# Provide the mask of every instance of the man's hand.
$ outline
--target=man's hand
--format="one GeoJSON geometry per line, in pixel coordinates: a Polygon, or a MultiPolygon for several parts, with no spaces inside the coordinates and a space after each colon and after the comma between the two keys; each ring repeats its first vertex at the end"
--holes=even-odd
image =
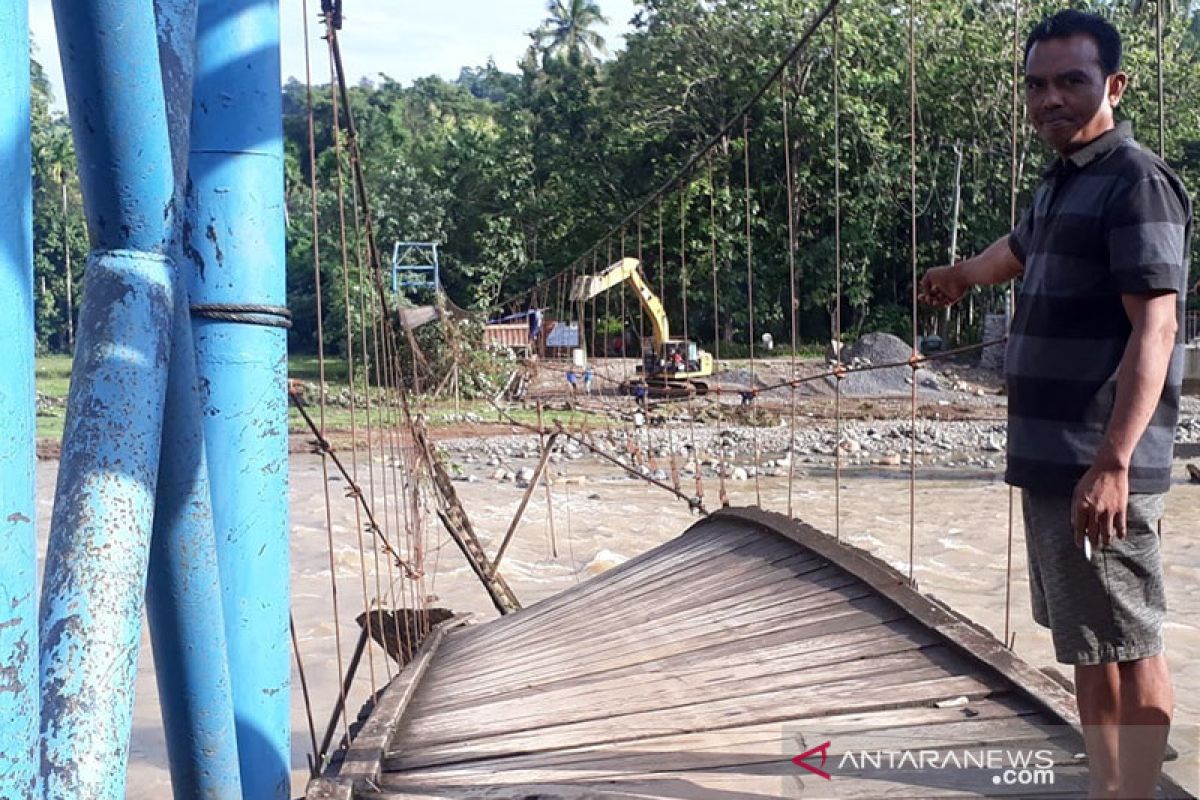
{"type": "Polygon", "coordinates": [[[1126,512],[1129,494],[1129,476],[1127,467],[1105,464],[1099,462],[1093,465],[1076,486],[1072,502],[1072,525],[1076,546],[1083,548],[1085,536],[1090,539],[1093,547],[1108,546],[1114,538],[1123,539],[1126,535],[1126,512]]]}
{"type": "Polygon", "coordinates": [[[961,269],[955,266],[945,266],[931,269],[925,274],[921,282],[919,295],[921,300],[927,304],[940,307],[949,306],[959,301],[965,294],[970,286],[961,269]]]}
{"type": "Polygon", "coordinates": [[[978,255],[953,265],[930,269],[923,278],[919,290],[920,299],[927,304],[942,307],[950,306],[959,301],[972,287],[1005,283],[1021,275],[1024,268],[1022,262],[1018,260],[1012,249],[1009,236],[1003,236],[978,255]]]}

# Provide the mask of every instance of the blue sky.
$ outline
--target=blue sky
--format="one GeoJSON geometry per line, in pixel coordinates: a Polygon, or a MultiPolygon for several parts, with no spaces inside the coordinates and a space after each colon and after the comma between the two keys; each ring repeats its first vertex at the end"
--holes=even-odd
{"type": "MultiPolygon", "coordinates": [[[[500,68],[512,71],[528,43],[527,32],[537,27],[545,15],[545,0],[352,0],[346,3],[346,17],[341,37],[346,68],[352,81],[382,73],[406,83],[431,73],[454,79],[461,67],[482,65],[492,56],[500,68]]],[[[50,0],[30,0],[30,22],[38,59],[46,69],[54,90],[57,109],[65,108],[50,0]]],[[[291,76],[304,80],[301,0],[281,0],[283,80],[291,76]]],[[[634,0],[598,0],[610,23],[603,31],[611,51],[620,48],[634,10],[634,0]]],[[[314,58],[314,81],[327,81],[326,59],[314,58]]],[[[309,24],[314,47],[324,45],[317,37],[317,25],[309,24]]],[[[319,0],[310,0],[309,9],[319,9],[319,0]]]]}

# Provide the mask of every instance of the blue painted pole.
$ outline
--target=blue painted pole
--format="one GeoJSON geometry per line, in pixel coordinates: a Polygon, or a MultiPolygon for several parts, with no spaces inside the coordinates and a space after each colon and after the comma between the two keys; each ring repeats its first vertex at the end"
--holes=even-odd
{"type": "MultiPolygon", "coordinates": [[[[243,793],[248,800],[286,800],[290,790],[290,673],[286,366],[286,331],[277,327],[194,316],[195,344],[204,405],[204,422],[222,586],[243,793]]],[[[184,231],[192,304],[249,304],[282,307],[285,303],[282,113],[279,55],[279,19],[277,0],[201,0],[198,21],[196,81],[193,101],[188,216],[184,231]]]]}
{"type": "Polygon", "coordinates": [[[92,250],[88,260],[40,610],[41,760],[44,798],[123,798],[169,356],[173,293],[170,263],[163,253],[172,214],[173,179],[153,8],[149,0],[54,0],[56,27],[92,250]]]}
{"type": "Polygon", "coordinates": [[[32,246],[29,37],[27,4],[23,2],[0,3],[0,186],[4,187],[0,194],[0,298],[5,298],[5,310],[0,317],[0,417],[5,428],[0,440],[0,797],[32,797],[37,786],[38,694],[37,674],[35,478],[34,337],[32,246]]]}
{"type": "MultiPolygon", "coordinates": [[[[225,800],[242,796],[211,504],[186,283],[180,271],[176,271],[173,333],[146,600],[174,796],[179,800],[198,798],[225,800]]],[[[160,58],[171,142],[176,206],[182,206],[187,165],[195,49],[196,0],[155,0],[160,58]]],[[[177,223],[168,248],[177,264],[181,250],[177,223]]]]}
{"type": "Polygon", "coordinates": [[[213,529],[206,460],[198,400],[193,340],[186,304],[177,302],[167,397],[146,602],[174,796],[178,799],[226,800],[242,796],[218,564],[213,529]]]}

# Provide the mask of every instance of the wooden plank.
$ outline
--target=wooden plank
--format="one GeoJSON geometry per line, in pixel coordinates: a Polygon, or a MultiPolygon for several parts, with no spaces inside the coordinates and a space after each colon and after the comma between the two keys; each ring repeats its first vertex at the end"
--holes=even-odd
{"type": "Polygon", "coordinates": [[[970,674],[970,668],[955,669],[964,665],[961,658],[953,659],[942,645],[931,648],[851,661],[841,659],[792,670],[782,664],[752,664],[730,671],[725,679],[687,680],[673,675],[649,676],[634,687],[624,683],[582,693],[576,692],[558,693],[544,701],[528,697],[417,718],[409,731],[423,742],[439,742],[462,738],[464,730],[477,734],[494,734],[534,729],[547,724],[588,720],[602,716],[613,719],[654,710],[689,707],[720,700],[748,697],[767,692],[804,686],[813,687],[830,680],[898,672],[953,674],[970,674]]]}
{"type": "MultiPolygon", "coordinates": [[[[685,609],[640,623],[612,624],[602,631],[566,639],[555,637],[538,645],[530,644],[521,652],[502,650],[479,656],[471,663],[439,662],[439,680],[431,683],[431,691],[438,691],[453,683],[452,677],[469,677],[472,684],[479,686],[511,680],[514,676],[549,669],[564,660],[574,660],[587,667],[593,660],[636,651],[645,647],[690,638],[702,629],[710,636],[737,637],[739,625],[787,617],[791,605],[795,612],[812,613],[838,604],[862,601],[872,595],[869,589],[845,575],[834,573],[822,580],[790,587],[785,597],[767,597],[747,602],[740,614],[735,600],[712,610],[713,619],[709,622],[706,614],[685,609]]],[[[877,602],[873,607],[885,608],[877,602]]]]}
{"type": "Polygon", "coordinates": [[[611,592],[607,586],[598,585],[596,594],[560,610],[554,617],[540,620],[538,624],[492,643],[488,646],[456,651],[445,656],[447,662],[455,660],[470,661],[482,654],[500,649],[523,650],[531,642],[543,641],[550,635],[568,635],[606,627],[614,623],[625,625],[632,621],[644,621],[660,618],[670,610],[684,608],[699,602],[711,602],[736,596],[746,588],[793,580],[830,565],[824,560],[796,549],[773,560],[751,560],[742,555],[715,558],[705,563],[705,569],[692,575],[680,574],[664,576],[648,584],[633,584],[611,592]]]}
{"type": "Polygon", "coordinates": [[[579,601],[595,606],[617,597],[636,597],[638,592],[651,590],[662,583],[683,580],[692,577],[699,579],[712,574],[714,561],[718,559],[738,561],[769,547],[767,562],[794,556],[799,551],[793,546],[779,546],[778,537],[764,537],[760,530],[744,530],[740,533],[682,537],[638,556],[600,575],[532,605],[520,613],[502,618],[460,634],[446,644],[445,656],[449,658],[489,649],[498,642],[516,642],[521,633],[572,617],[579,601]]]}
{"type": "MultiPolygon", "coordinates": [[[[798,629],[797,638],[816,643],[825,638],[835,636],[845,632],[868,629],[878,630],[881,624],[896,624],[906,619],[903,613],[888,604],[882,607],[889,616],[880,617],[873,611],[864,611],[858,608],[835,610],[806,619],[757,622],[739,629],[739,640],[729,639],[729,643],[743,642],[746,647],[757,638],[775,635],[781,625],[791,625],[798,629]]],[[[621,655],[591,664],[582,680],[591,680],[590,676],[608,669],[615,669],[634,664],[640,664],[646,658],[668,657],[677,652],[682,652],[680,645],[652,645],[647,647],[645,652],[621,655]]],[[[424,687],[413,705],[413,716],[420,716],[422,710],[431,699],[424,687]]],[[[545,680],[550,681],[565,675],[570,679],[574,673],[559,670],[548,674],[545,680]]],[[[693,646],[708,641],[701,632],[688,643],[693,646]]],[[[884,603],[874,598],[875,603],[884,603]]]]}
{"type": "MultiPolygon", "coordinates": [[[[666,628],[662,634],[646,641],[641,635],[655,629],[641,626],[625,631],[618,630],[573,648],[567,643],[539,651],[527,661],[512,663],[503,660],[504,654],[498,654],[477,672],[462,669],[460,675],[465,682],[457,688],[442,682],[421,695],[419,708],[424,709],[426,698],[436,698],[441,691],[443,697],[469,691],[469,686],[487,686],[490,691],[522,682],[533,683],[566,674],[591,673],[651,661],[692,646],[697,636],[711,642],[745,639],[772,632],[785,621],[799,616],[818,623],[844,615],[859,613],[873,615],[880,625],[903,616],[891,603],[873,596],[867,588],[859,587],[819,591],[797,598],[793,602],[776,604],[738,619],[723,622],[719,628],[701,618],[666,628]]],[[[814,628],[812,632],[819,635],[821,628],[814,628]]]]}
{"type": "MultiPolygon", "coordinates": [[[[787,720],[714,729],[676,735],[654,736],[526,754],[517,754],[491,760],[469,759],[460,763],[432,767],[428,770],[482,770],[488,766],[514,765],[522,768],[573,762],[601,757],[606,754],[623,753],[632,748],[702,752],[727,748],[730,741],[751,742],[769,737],[778,738],[782,726],[801,725],[811,729],[838,730],[849,732],[882,730],[897,726],[932,725],[961,720],[968,714],[977,714],[978,719],[986,720],[1042,714],[1030,708],[1023,698],[1017,700],[999,693],[961,707],[909,706],[892,709],[842,713],[806,718],[802,720],[787,720]]],[[[390,758],[385,764],[385,771],[394,772],[390,758]]]]}
{"type": "Polygon", "coordinates": [[[652,637],[653,642],[675,640],[703,627],[712,636],[721,636],[723,632],[736,628],[739,620],[762,620],[788,616],[790,611],[798,613],[871,596],[872,592],[860,582],[832,568],[825,572],[826,577],[805,582],[785,582],[743,599],[731,598],[711,608],[691,606],[637,623],[626,622],[608,625],[602,633],[551,636],[545,641],[527,644],[521,650],[498,649],[490,654],[477,656],[471,663],[439,660],[439,680],[431,684],[433,692],[468,676],[472,684],[481,685],[497,680],[502,682],[541,668],[555,669],[564,660],[576,661],[586,665],[597,655],[615,652],[634,652],[644,645],[643,637],[652,637]]]}
{"type": "MultiPolygon", "coordinates": [[[[997,786],[990,770],[881,771],[871,778],[842,777],[831,791],[833,780],[827,783],[786,761],[772,764],[760,764],[715,770],[665,771],[623,776],[619,779],[578,781],[536,782],[472,791],[457,787],[418,786],[413,789],[425,796],[467,798],[509,798],[552,797],[556,800],[597,800],[601,798],[696,798],[730,800],[776,800],[787,797],[870,798],[930,798],[991,796],[1023,798],[1031,797],[1031,787],[997,786]]],[[[1080,797],[1087,792],[1087,774],[1084,765],[1064,763],[1055,767],[1055,785],[1035,787],[1037,797],[1080,797]]],[[[380,800],[412,797],[406,789],[361,796],[380,800]]]]}
{"type": "Polygon", "coordinates": [[[897,734],[890,740],[895,747],[911,746],[910,733],[916,732],[925,737],[921,747],[934,749],[977,742],[1009,742],[1028,738],[1036,723],[1049,718],[986,699],[971,706],[972,717],[966,716],[966,708],[915,708],[803,721],[803,725],[788,722],[749,726],[677,736],[654,737],[598,747],[588,746],[539,754],[470,761],[398,773],[385,763],[385,779],[391,788],[423,783],[445,786],[495,785],[549,780],[610,778],[650,771],[718,768],[755,763],[767,763],[797,754],[796,736],[802,731],[835,740],[836,753],[880,746],[880,731],[897,734]]]}
{"type": "Polygon", "coordinates": [[[559,722],[590,718],[598,713],[616,716],[677,704],[686,705],[722,697],[743,696],[751,686],[756,693],[785,685],[809,685],[831,677],[844,677],[934,663],[927,647],[904,636],[875,642],[865,648],[861,643],[825,650],[788,660],[765,652],[762,658],[727,664],[708,664],[705,668],[682,671],[656,670],[645,673],[635,687],[627,677],[604,678],[584,687],[544,691],[539,688],[499,701],[465,706],[421,716],[421,723],[413,727],[423,741],[436,740],[438,731],[469,729],[478,733],[495,720],[510,730],[516,726],[535,727],[542,721],[559,722]]]}
{"type": "MultiPolygon", "coordinates": [[[[800,769],[788,762],[803,749],[786,749],[790,741],[778,730],[773,738],[747,743],[732,743],[727,750],[713,753],[653,750],[639,750],[627,758],[615,757],[601,763],[584,762],[529,769],[508,769],[503,761],[489,762],[495,765],[491,772],[455,773],[447,769],[385,774],[381,784],[392,790],[414,787],[428,787],[468,789],[475,787],[499,787],[543,784],[593,784],[599,781],[626,781],[645,774],[742,771],[751,772],[774,765],[792,767],[786,774],[803,775],[800,769]]],[[[968,722],[960,725],[977,729],[980,736],[995,736],[986,747],[956,743],[947,739],[944,744],[922,748],[925,753],[953,751],[957,753],[1009,748],[1027,753],[1036,751],[1044,764],[1052,758],[1057,763],[1074,765],[1080,748],[1067,743],[1029,737],[1012,721],[990,725],[968,722]]],[[[832,765],[827,771],[835,773],[838,783],[864,777],[867,771],[853,768],[861,751],[880,749],[880,739],[862,739],[865,747],[830,749],[827,764],[832,765]]],[[[871,770],[872,778],[885,770],[871,770]]]]}
{"type": "MultiPolygon", "coordinates": [[[[855,608],[846,609],[839,608],[826,612],[817,612],[799,627],[805,638],[821,639],[825,636],[833,636],[847,630],[858,630],[874,624],[880,619],[875,608],[855,608]]],[[[591,674],[610,668],[617,668],[639,663],[646,657],[652,658],[669,656],[677,650],[675,646],[668,645],[650,649],[647,653],[625,653],[592,665],[591,674]]],[[[746,640],[750,640],[759,635],[769,635],[775,632],[776,622],[768,620],[745,626],[746,640]]],[[[414,717],[421,716],[420,710],[429,699],[429,692],[423,691],[414,703],[414,717]]],[[[893,610],[894,620],[904,619],[900,612],[893,610]]],[[[870,598],[863,603],[882,603],[878,599],[870,598]]],[[[559,671],[553,675],[572,675],[572,673],[559,671]]]]}
{"type": "Polygon", "coordinates": [[[498,611],[503,615],[521,609],[521,604],[502,575],[495,574],[491,563],[481,545],[449,475],[430,443],[423,425],[419,422],[409,426],[410,433],[422,454],[440,501],[437,510],[437,515],[463,555],[468,564],[484,586],[498,611]]]}
{"type": "MultiPolygon", "coordinates": [[[[701,605],[721,607],[735,606],[739,598],[764,588],[796,583],[803,578],[814,580],[831,574],[836,569],[819,559],[789,560],[785,564],[786,571],[777,572],[765,569],[732,578],[718,589],[704,583],[684,584],[669,584],[654,592],[647,592],[619,601],[597,602],[576,608],[571,617],[558,621],[550,621],[511,641],[501,641],[487,649],[455,654],[440,659],[449,671],[460,665],[477,665],[480,658],[503,653],[529,654],[531,649],[552,642],[594,638],[597,634],[638,624],[657,624],[672,616],[687,617],[689,610],[701,605]]],[[[854,580],[843,580],[840,585],[849,585],[854,580]]]]}
{"type": "Polygon", "coordinates": [[[930,705],[937,701],[964,696],[973,701],[991,696],[998,687],[967,677],[942,678],[915,681],[885,700],[865,700],[857,691],[869,683],[849,681],[830,687],[814,699],[810,686],[758,696],[751,705],[743,701],[709,704],[689,710],[689,714],[652,712],[623,719],[620,724],[600,720],[557,726],[553,729],[492,737],[478,737],[466,742],[457,742],[386,754],[390,771],[402,771],[439,764],[561,750],[573,747],[614,744],[652,737],[676,735],[748,725],[789,722],[804,718],[930,705]]]}
{"type": "Polygon", "coordinates": [[[631,681],[644,679],[646,671],[684,676],[715,667],[730,667],[771,659],[800,659],[812,654],[850,647],[878,645],[884,649],[871,654],[880,654],[897,642],[907,642],[915,646],[932,644],[941,640],[936,634],[921,626],[903,620],[883,628],[877,625],[813,638],[797,637],[792,626],[768,635],[753,638],[754,647],[747,646],[747,639],[737,639],[715,643],[703,636],[695,637],[677,651],[648,661],[580,673],[555,673],[531,687],[528,682],[511,684],[486,691],[474,691],[475,686],[468,686],[446,697],[424,697],[420,707],[423,716],[472,705],[536,693],[531,700],[551,691],[590,691],[600,677],[606,682],[621,680],[631,681]]]}
{"type": "Polygon", "coordinates": [[[464,624],[471,616],[467,614],[457,616],[436,625],[422,643],[414,657],[383,691],[373,711],[356,737],[349,743],[349,747],[316,779],[310,783],[306,796],[310,800],[334,800],[352,797],[354,789],[365,782],[378,780],[382,772],[384,754],[399,723],[447,630],[464,624]]]}
{"type": "MultiPolygon", "coordinates": [[[[485,628],[476,628],[469,637],[466,631],[460,632],[455,647],[464,647],[469,644],[484,643],[487,639],[510,636],[536,619],[573,602],[583,595],[594,591],[599,582],[613,583],[638,580],[646,569],[650,575],[664,568],[653,549],[636,556],[602,574],[531,605],[519,614],[493,621],[485,628]]],[[[668,544],[672,546],[680,569],[689,569],[696,563],[733,549],[741,543],[762,540],[761,533],[742,529],[731,542],[723,542],[721,531],[703,531],[682,535],[668,544]]],[[[452,641],[447,641],[445,647],[450,647],[452,641]]]]}
{"type": "Polygon", "coordinates": [[[659,736],[849,712],[907,707],[964,696],[969,700],[985,697],[1002,688],[994,679],[965,676],[946,676],[941,668],[928,666],[900,673],[892,672],[831,681],[817,690],[811,685],[780,688],[773,691],[633,714],[551,725],[539,729],[491,736],[468,736],[462,741],[448,741],[437,745],[413,736],[407,725],[392,741],[403,744],[404,752],[389,751],[388,756],[397,771],[470,758],[481,758],[659,736]]]}
{"type": "Polygon", "coordinates": [[[1058,716],[1065,724],[1078,725],[1078,717],[1073,696],[1045,674],[1023,661],[988,632],[963,616],[912,589],[902,575],[888,564],[864,551],[842,543],[806,524],[788,517],[759,509],[723,509],[694,527],[701,528],[710,520],[735,519],[760,525],[790,539],[841,566],[894,602],[918,620],[940,633],[957,648],[1010,680],[1032,699],[1058,716]]]}

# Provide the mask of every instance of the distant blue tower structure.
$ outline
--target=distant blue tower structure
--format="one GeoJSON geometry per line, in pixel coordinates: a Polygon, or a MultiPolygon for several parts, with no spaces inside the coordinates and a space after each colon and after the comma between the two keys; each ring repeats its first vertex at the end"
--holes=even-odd
{"type": "Polygon", "coordinates": [[[392,288],[394,293],[398,293],[404,288],[426,289],[436,292],[441,290],[439,252],[439,244],[435,242],[396,242],[393,249],[392,260],[392,288]]]}

